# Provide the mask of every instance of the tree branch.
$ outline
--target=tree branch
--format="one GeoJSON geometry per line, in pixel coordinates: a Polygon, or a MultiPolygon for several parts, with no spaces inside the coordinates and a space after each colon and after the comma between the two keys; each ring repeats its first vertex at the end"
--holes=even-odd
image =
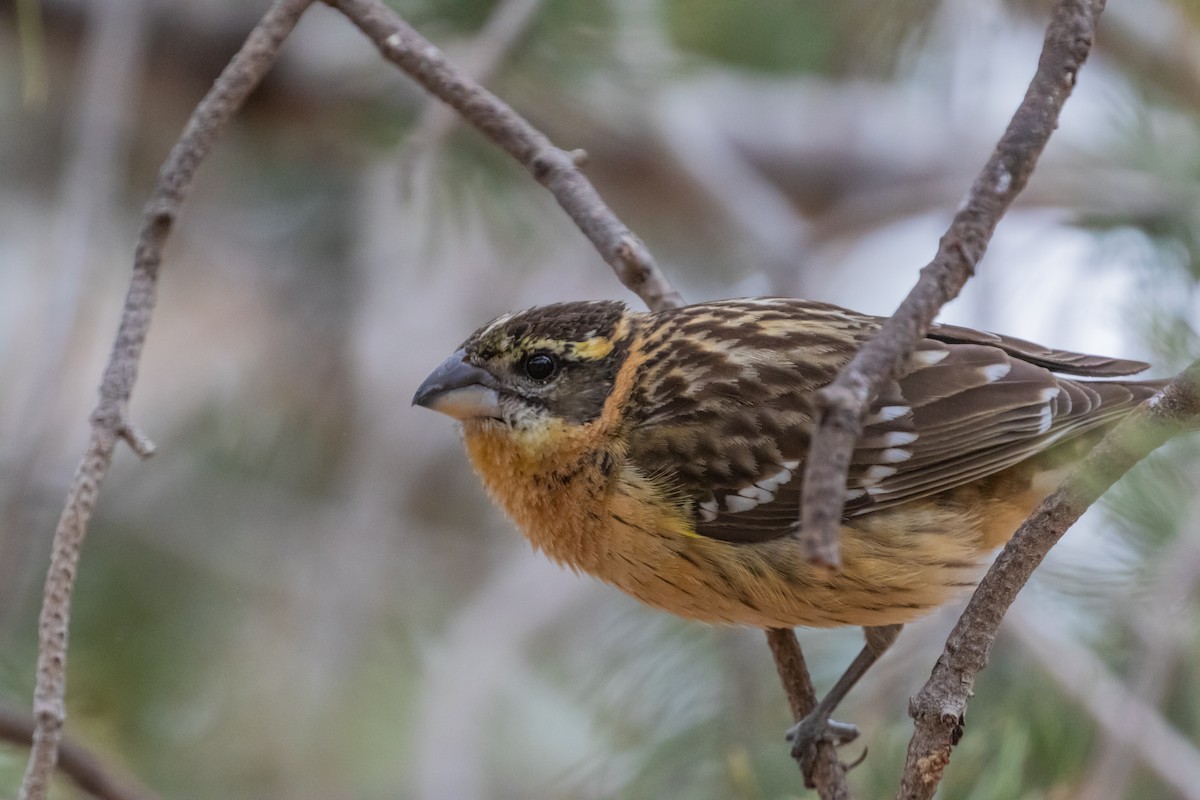
{"type": "Polygon", "coordinates": [[[133,272],[116,338],[99,387],[99,402],[91,416],[91,434],[84,457],[78,466],[55,532],[39,622],[39,646],[34,703],[35,726],[30,756],[20,791],[21,800],[44,800],[59,754],[65,711],[65,680],[71,596],[83,539],[118,440],[126,440],[140,456],[149,455],[153,447],[130,423],[127,411],[154,305],[162,250],[197,169],[228,121],[273,62],[281,45],[312,0],[276,0],[196,109],[160,171],[156,188],[146,208],[134,256],[133,272]]]}
{"type": "Polygon", "coordinates": [[[17,598],[30,596],[35,582],[33,544],[41,538],[32,523],[32,498],[46,459],[62,431],[53,415],[42,413],[47,400],[62,395],[84,306],[91,298],[85,293],[101,268],[101,232],[116,228],[118,175],[124,174],[123,133],[139,93],[149,26],[145,0],[95,0],[85,8],[86,40],[77,69],[78,98],[70,104],[64,126],[69,133],[62,165],[63,179],[51,236],[48,271],[53,276],[49,302],[39,311],[40,328],[33,332],[29,358],[34,372],[8,396],[17,402],[13,419],[25,420],[5,442],[12,466],[0,491],[0,516],[10,530],[21,533],[6,539],[4,556],[0,561],[0,620],[27,610],[17,598]]]}
{"type": "MultiPolygon", "coordinates": [[[[795,721],[800,722],[815,708],[817,701],[814,687],[800,646],[794,631],[786,628],[766,629],[766,636],[795,721]]],[[[817,746],[817,757],[811,778],[821,800],[850,800],[851,796],[846,781],[847,767],[839,761],[836,749],[831,742],[820,742],[817,746]]]]}
{"type": "Polygon", "coordinates": [[[612,212],[578,167],[583,154],[563,151],[505,103],[452,64],[439,49],[410,27],[400,16],[377,0],[324,0],[343,14],[376,44],[382,55],[437,97],[457,110],[464,118],[527,169],[553,196],[613,269],[619,280],[654,311],[683,305],[683,299],[658,268],[645,245],[612,212]]]}
{"type": "Polygon", "coordinates": [[[897,799],[927,800],[933,796],[954,746],[962,735],[966,705],[976,675],[983,669],[1003,616],[1038,564],[1063,534],[1101,494],[1142,458],[1200,417],[1200,361],[1196,362],[1114,428],[1071,472],[1063,482],[1023,524],[987,572],[952,631],[928,682],[910,703],[910,714],[916,722],[897,799]]]}
{"type": "MultiPolygon", "coordinates": [[[[488,18],[466,52],[458,58],[464,72],[481,84],[489,81],[513,46],[522,38],[541,6],[544,0],[499,0],[491,10],[488,18]]],[[[408,184],[419,161],[436,151],[441,141],[455,129],[461,118],[451,106],[440,103],[429,103],[422,111],[406,139],[397,160],[404,182],[408,184]]]]}
{"type": "Polygon", "coordinates": [[[862,430],[862,420],[869,404],[930,327],[941,307],[958,294],[982,257],[999,220],[1028,181],[1090,49],[1104,0],[1059,0],[1049,25],[1037,71],[1011,122],[942,239],[934,259],[922,269],[920,279],[896,311],[854,357],[833,382],[815,395],[815,428],[805,470],[799,533],[807,557],[814,563],[836,569],[841,566],[837,535],[844,505],[846,478],[852,449],[862,430]]]}
{"type": "MultiPolygon", "coordinates": [[[[83,746],[68,739],[61,741],[57,768],[83,791],[101,800],[159,800],[157,795],[131,778],[117,775],[93,753],[83,746]]],[[[27,747],[33,742],[35,723],[32,717],[9,709],[0,709],[0,740],[27,747]]]]}

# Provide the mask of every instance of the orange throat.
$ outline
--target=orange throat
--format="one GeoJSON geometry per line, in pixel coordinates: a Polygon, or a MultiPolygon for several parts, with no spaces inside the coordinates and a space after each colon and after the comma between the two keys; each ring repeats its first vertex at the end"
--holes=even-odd
{"type": "Polygon", "coordinates": [[[519,431],[489,419],[463,423],[463,436],[469,458],[492,500],[502,507],[536,549],[546,553],[551,559],[576,569],[592,572],[601,556],[597,551],[604,512],[618,455],[600,441],[604,435],[591,425],[570,425],[556,420],[539,429],[519,431]]]}

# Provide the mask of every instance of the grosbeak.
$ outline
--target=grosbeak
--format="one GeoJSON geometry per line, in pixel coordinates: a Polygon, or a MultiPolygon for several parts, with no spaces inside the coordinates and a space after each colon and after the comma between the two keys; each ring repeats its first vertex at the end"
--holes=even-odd
{"type": "Polygon", "coordinates": [[[813,417],[812,397],[880,326],[880,319],[819,302],[763,297],[705,303],[653,313],[637,313],[614,301],[561,303],[503,315],[476,331],[420,385],[413,402],[458,418],[469,457],[487,490],[537,548],[561,564],[593,575],[654,607],[691,619],[768,628],[857,625],[868,628],[868,663],[888,645],[898,628],[976,583],[984,557],[1008,538],[1063,474],[1111,425],[1162,386],[1159,382],[1079,380],[1129,375],[1147,368],[1143,363],[1050,349],[1027,341],[949,325],[935,325],[873,402],[851,460],[839,539],[843,568],[834,574],[808,564],[794,535],[813,417]]]}

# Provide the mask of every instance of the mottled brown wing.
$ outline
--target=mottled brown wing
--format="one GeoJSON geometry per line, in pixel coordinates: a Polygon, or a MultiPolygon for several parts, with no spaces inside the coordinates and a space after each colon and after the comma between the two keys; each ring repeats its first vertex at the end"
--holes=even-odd
{"type": "MultiPolygon", "coordinates": [[[[831,306],[800,301],[728,301],[671,313],[655,332],[642,386],[648,387],[639,402],[646,413],[631,438],[631,460],[642,470],[672,483],[693,502],[697,533],[729,541],[761,541],[785,535],[798,518],[800,481],[811,428],[810,392],[828,383],[866,337],[877,328],[878,320],[831,306]]],[[[1002,470],[1070,437],[1111,421],[1153,392],[1150,386],[1057,378],[1050,369],[1089,376],[1129,374],[1145,364],[1052,350],[1021,340],[940,325],[917,348],[902,371],[874,403],[852,460],[848,478],[846,515],[862,514],[940,492],[1002,470]]]]}
{"type": "Polygon", "coordinates": [[[799,481],[811,431],[811,393],[830,381],[866,337],[877,328],[877,320],[832,306],[800,300],[725,301],[664,312],[649,317],[654,324],[644,344],[646,358],[632,405],[641,414],[629,437],[631,462],[647,475],[661,478],[691,501],[698,533],[730,541],[760,541],[778,537],[797,516],[799,481]]]}
{"type": "Polygon", "coordinates": [[[1009,338],[995,344],[973,344],[939,339],[923,340],[898,378],[887,386],[873,406],[852,457],[847,488],[846,515],[867,513],[953,488],[1006,469],[1062,441],[1115,420],[1156,391],[1152,384],[1071,380],[1054,375],[1047,366],[1083,374],[1122,374],[1142,364],[1045,349],[1009,338]]]}

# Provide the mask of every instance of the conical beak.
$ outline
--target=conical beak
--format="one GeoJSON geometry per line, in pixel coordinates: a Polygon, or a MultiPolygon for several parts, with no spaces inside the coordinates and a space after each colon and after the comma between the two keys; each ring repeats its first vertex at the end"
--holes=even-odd
{"type": "Polygon", "coordinates": [[[439,366],[425,379],[414,396],[412,403],[443,413],[460,420],[479,418],[501,418],[498,393],[494,387],[495,379],[490,373],[466,362],[464,350],[459,349],[439,366]]]}

